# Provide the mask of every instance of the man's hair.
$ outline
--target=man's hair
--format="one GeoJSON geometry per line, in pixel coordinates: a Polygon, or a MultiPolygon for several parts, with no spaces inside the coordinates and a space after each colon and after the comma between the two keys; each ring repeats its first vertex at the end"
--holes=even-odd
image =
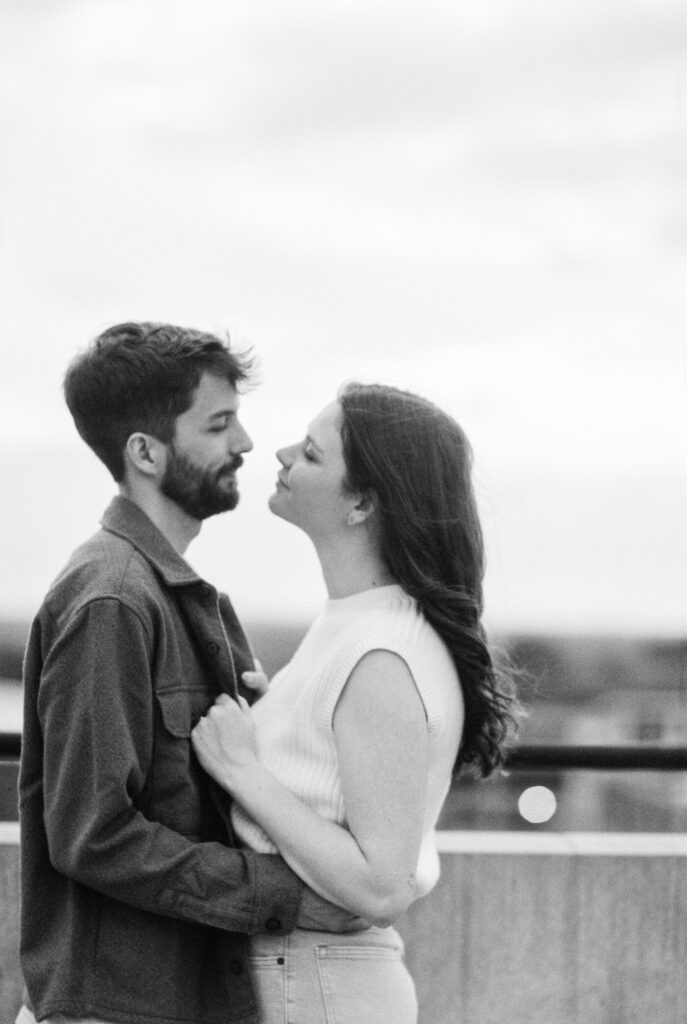
{"type": "Polygon", "coordinates": [[[162,323],[129,322],[112,326],[95,338],[85,351],[76,356],[67,370],[64,381],[65,398],[79,434],[106,466],[117,483],[123,479],[125,470],[124,449],[131,434],[139,431],[153,435],[165,444],[173,439],[176,419],[190,407],[202,377],[206,373],[226,380],[235,388],[250,382],[253,362],[248,353],[240,354],[230,351],[229,344],[209,333],[162,323]]]}

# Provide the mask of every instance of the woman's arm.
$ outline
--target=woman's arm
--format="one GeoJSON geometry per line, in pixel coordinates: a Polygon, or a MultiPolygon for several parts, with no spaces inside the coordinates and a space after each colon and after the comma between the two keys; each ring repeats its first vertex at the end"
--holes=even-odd
{"type": "Polygon", "coordinates": [[[412,898],[424,817],[428,750],[427,725],[423,707],[408,666],[398,655],[377,649],[364,656],[350,675],[335,710],[333,724],[348,829],[321,818],[260,766],[255,753],[252,728],[247,711],[228,699],[215,706],[194,730],[193,739],[201,764],[223,785],[269,835],[290,867],[316,892],[340,906],[378,924],[389,924],[406,908],[412,898]]]}

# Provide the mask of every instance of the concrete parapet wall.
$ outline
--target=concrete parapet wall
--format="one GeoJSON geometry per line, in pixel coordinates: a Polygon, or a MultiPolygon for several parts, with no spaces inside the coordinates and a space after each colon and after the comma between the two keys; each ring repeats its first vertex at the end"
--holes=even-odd
{"type": "Polygon", "coordinates": [[[441,833],[442,877],[430,896],[412,907],[402,925],[410,967],[417,984],[422,1024],[641,1024],[676,1024],[687,1019],[687,837],[682,835],[509,833],[441,833]]]}
{"type": "MultiPolygon", "coordinates": [[[[442,876],[434,892],[413,906],[400,925],[406,941],[408,962],[417,983],[421,1024],[619,1024],[676,1024],[687,1019],[687,837],[681,835],[509,833],[440,833],[442,876]]],[[[19,899],[18,830],[16,824],[0,824],[0,1022],[11,1024],[22,994],[18,954],[19,899]]]]}

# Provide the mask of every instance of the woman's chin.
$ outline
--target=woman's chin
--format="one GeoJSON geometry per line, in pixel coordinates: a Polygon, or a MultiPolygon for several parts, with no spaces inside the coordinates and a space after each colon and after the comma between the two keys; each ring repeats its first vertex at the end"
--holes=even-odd
{"type": "Polygon", "coordinates": [[[281,518],[285,518],[283,507],[283,493],[279,487],[269,496],[267,504],[270,511],[281,518]]]}

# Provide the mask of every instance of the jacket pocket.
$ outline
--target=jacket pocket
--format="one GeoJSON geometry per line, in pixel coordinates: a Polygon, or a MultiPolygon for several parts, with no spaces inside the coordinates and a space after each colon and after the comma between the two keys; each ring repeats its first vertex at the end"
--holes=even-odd
{"type": "Polygon", "coordinates": [[[198,721],[213,703],[214,695],[205,690],[196,688],[176,688],[157,691],[156,696],[164,728],[171,736],[180,739],[189,739],[192,731],[198,721]]]}
{"type": "Polygon", "coordinates": [[[215,694],[203,688],[176,687],[158,691],[155,695],[157,708],[155,744],[153,759],[153,781],[150,813],[154,819],[185,835],[196,837],[206,832],[209,807],[209,787],[208,778],[199,765],[192,748],[191,733],[198,721],[213,703],[215,694]]]}

